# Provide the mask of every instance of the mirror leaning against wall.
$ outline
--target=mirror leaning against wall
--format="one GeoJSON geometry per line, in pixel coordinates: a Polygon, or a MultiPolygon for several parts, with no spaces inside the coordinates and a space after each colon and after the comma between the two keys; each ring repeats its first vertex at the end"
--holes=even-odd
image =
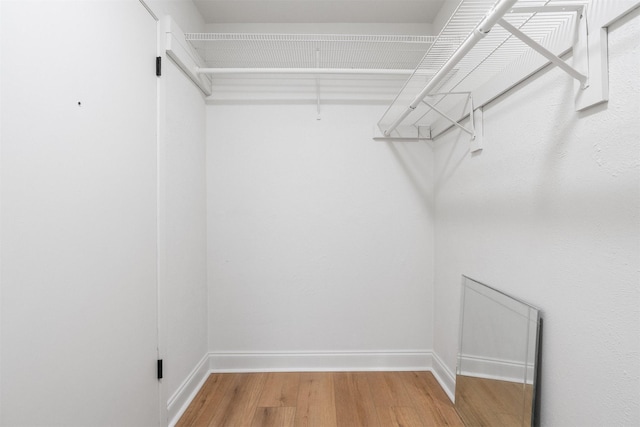
{"type": "Polygon", "coordinates": [[[470,278],[462,276],[461,310],[455,396],[455,406],[466,426],[516,426],[533,427],[539,425],[538,414],[539,400],[536,396],[539,389],[538,383],[540,347],[542,327],[541,313],[539,309],[470,278]]]}

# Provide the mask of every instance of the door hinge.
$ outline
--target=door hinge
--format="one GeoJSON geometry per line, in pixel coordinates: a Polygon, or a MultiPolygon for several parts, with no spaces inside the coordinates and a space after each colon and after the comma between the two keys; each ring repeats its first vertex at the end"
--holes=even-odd
{"type": "Polygon", "coordinates": [[[158,359],[157,362],[157,379],[162,379],[163,377],[163,361],[162,359],[158,359]]]}
{"type": "Polygon", "coordinates": [[[157,58],[156,56],[156,76],[161,76],[162,66],[162,57],[158,56],[157,58]]]}

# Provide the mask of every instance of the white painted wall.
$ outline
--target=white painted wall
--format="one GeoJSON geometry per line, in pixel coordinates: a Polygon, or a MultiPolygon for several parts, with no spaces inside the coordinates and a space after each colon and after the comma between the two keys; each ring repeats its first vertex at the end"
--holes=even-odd
{"type": "Polygon", "coordinates": [[[323,105],[322,120],[316,120],[315,105],[267,104],[207,105],[209,347],[212,352],[294,353],[430,350],[433,330],[432,313],[433,242],[431,150],[425,143],[384,143],[371,140],[374,120],[382,115],[384,107],[373,105],[323,105]]]}
{"type": "MultiPolygon", "coordinates": [[[[202,373],[198,369],[207,352],[206,226],[205,119],[205,107],[203,94],[183,72],[164,53],[164,28],[160,28],[160,47],[159,54],[163,56],[163,75],[159,82],[160,99],[159,180],[159,304],[160,354],[164,361],[164,371],[162,404],[166,406],[165,423],[170,422],[176,418],[201,379],[202,373]]],[[[184,31],[197,32],[203,31],[204,22],[191,0],[148,0],[147,4],[160,20],[169,14],[184,31]]]]}
{"type": "MultiPolygon", "coordinates": [[[[188,381],[192,372],[207,353],[206,246],[205,187],[204,101],[201,92],[165,57],[164,74],[158,86],[161,101],[160,116],[162,120],[160,124],[159,169],[151,175],[159,179],[158,203],[159,275],[161,338],[161,355],[165,360],[165,386],[161,405],[167,405],[167,399],[174,403],[168,416],[174,415],[191,391],[188,381]]],[[[93,36],[100,32],[101,25],[110,25],[110,21],[97,1],[84,7],[85,13],[77,13],[72,2],[52,4],[47,8],[40,8],[37,3],[31,3],[28,21],[41,30],[33,32],[32,40],[36,42],[44,27],[47,31],[49,44],[57,40],[68,49],[63,52],[64,59],[47,61],[60,63],[60,67],[47,68],[48,90],[42,91],[41,85],[35,86],[29,73],[21,73],[22,81],[14,72],[9,75],[8,71],[19,70],[21,66],[16,60],[13,68],[3,70],[3,88],[7,85],[12,88],[9,95],[23,93],[18,99],[2,97],[2,105],[10,105],[15,113],[16,105],[39,106],[44,119],[59,107],[51,107],[47,102],[58,102],[81,89],[81,95],[88,97],[101,86],[112,91],[112,80],[106,80],[100,75],[83,75],[72,83],[64,76],[75,67],[82,71],[84,63],[100,64],[105,53],[93,36]],[[76,32],[80,21],[95,30],[78,39],[76,32]],[[29,97],[24,91],[31,87],[34,95],[29,97]],[[63,30],[76,27],[71,36],[63,30]],[[42,93],[46,94],[46,100],[41,100],[42,93]],[[55,28],[49,28],[55,22],[55,28]]],[[[33,374],[51,386],[39,389],[51,404],[30,415],[32,422],[41,413],[49,423],[64,419],[64,410],[50,394],[50,388],[61,385],[41,373],[47,369],[58,377],[66,372],[50,351],[46,357],[57,366],[51,369],[41,363],[39,350],[27,358],[33,362],[23,364],[23,368],[33,368],[33,374]]],[[[158,18],[170,13],[183,27],[194,31],[202,31],[202,19],[191,1],[150,1],[146,3],[158,18]]],[[[24,402],[16,402],[15,385],[11,380],[17,375],[26,378],[12,363],[19,348],[14,345],[9,358],[3,359],[2,372],[11,371],[8,384],[14,387],[10,391],[5,386],[2,402],[8,402],[10,410],[4,420],[16,421],[16,412],[24,402]]],[[[105,386],[96,388],[112,415],[96,419],[95,406],[86,405],[89,418],[84,418],[78,410],[76,417],[89,423],[107,422],[117,416],[122,426],[127,416],[123,411],[114,411],[113,401],[108,405],[108,393],[114,392],[105,386]]],[[[15,26],[24,27],[22,20],[12,16],[12,27],[5,26],[4,45],[12,52],[24,49],[24,54],[32,54],[34,47],[25,38],[15,36],[15,26]]],[[[157,383],[154,377],[155,345],[147,363],[153,387],[152,394],[137,392],[143,399],[128,399],[137,403],[136,413],[144,414],[142,402],[149,399],[156,401],[157,383]]],[[[11,340],[16,336],[18,323],[11,311],[3,310],[3,318],[9,318],[0,341],[11,340]]],[[[14,114],[4,115],[1,125],[10,130],[19,125],[14,114]]],[[[118,359],[110,355],[113,351],[121,353],[125,348],[109,349],[95,348],[113,363],[118,359]]],[[[29,339],[23,336],[20,340],[36,345],[40,349],[48,347],[34,335],[29,339]]],[[[96,357],[90,364],[98,373],[109,365],[96,357]]],[[[9,290],[8,304],[15,302],[13,283],[5,282],[1,286],[9,290]]],[[[27,127],[36,133],[39,129],[47,134],[56,134],[56,128],[33,127],[31,122],[27,127]]],[[[21,309],[25,313],[39,308],[35,295],[29,304],[21,309]]],[[[45,59],[43,56],[32,56],[34,74],[45,59]]],[[[153,50],[144,68],[153,76],[153,50]]],[[[144,200],[156,195],[155,184],[147,193],[138,195],[144,200]]],[[[152,214],[147,222],[155,234],[155,201],[152,214]]],[[[39,309],[40,314],[34,317],[34,325],[39,324],[48,311],[39,309]]],[[[72,394],[56,393],[78,407],[72,394]]],[[[12,259],[4,259],[4,270],[13,271],[12,259]]],[[[155,143],[149,158],[155,166],[156,154],[155,143]]],[[[101,132],[98,127],[87,127],[83,132],[101,132]]],[[[65,302],[50,299],[49,303],[63,307],[65,302]]],[[[77,334],[75,345],[82,346],[85,341],[77,334]]],[[[3,234],[3,247],[13,247],[3,234]]],[[[65,347],[61,344],[54,353],[65,353],[65,347]]],[[[156,324],[153,318],[152,335],[155,343],[156,324]]],[[[141,318],[129,321],[131,325],[143,323],[141,318]]],[[[155,279],[153,293],[149,295],[149,301],[155,301],[155,279]]],[[[70,147],[63,157],[75,156],[70,147]]],[[[151,254],[155,263],[156,255],[154,242],[151,254]]],[[[152,416],[157,420],[158,412],[156,405],[152,416]]],[[[130,387],[120,387],[133,393],[137,391],[130,387]]],[[[99,375],[85,375],[98,381],[99,375]]],[[[85,332],[93,334],[98,332],[89,328],[85,332]]],[[[137,9],[136,2],[125,2],[137,9]]],[[[35,259],[32,267],[42,266],[35,259]]],[[[118,392],[124,398],[128,395],[122,390],[118,392]]],[[[84,318],[88,324],[95,323],[89,318],[84,318]]],[[[102,116],[99,120],[105,123],[107,116],[102,116]]],[[[82,391],[88,399],[92,394],[82,391]]],[[[77,352],[90,354],[88,349],[77,352]]],[[[114,46],[114,40],[109,38],[109,44],[114,46]]],[[[125,374],[111,376],[119,379],[125,374]]],[[[127,60],[125,65],[132,66],[132,62],[127,60]]],[[[120,66],[111,62],[108,67],[120,66]]],[[[115,362],[112,369],[120,369],[115,362]]],[[[127,184],[133,192],[136,187],[127,184]]],[[[12,198],[6,206],[12,207],[12,198]]],[[[50,53],[57,58],[56,50],[50,53]]],[[[64,120],[58,124],[64,128],[64,120]]],[[[116,275],[124,272],[116,269],[116,275]]],[[[128,49],[121,52],[126,56],[128,49]]],[[[24,381],[25,388],[30,383],[24,381]]]]}
{"type": "Polygon", "coordinates": [[[453,373],[455,366],[459,312],[460,274],[465,274],[540,306],[545,322],[542,369],[542,425],[556,426],[640,425],[640,291],[639,284],[640,234],[640,164],[638,146],[640,138],[640,54],[637,41],[640,37],[639,11],[615,25],[610,30],[610,102],[576,114],[573,103],[573,83],[557,69],[544,72],[487,106],[484,117],[485,150],[478,156],[469,155],[467,136],[452,130],[437,140],[435,151],[436,258],[435,281],[435,351],[453,373]]]}
{"type": "Polygon", "coordinates": [[[453,13],[462,2],[464,0],[444,0],[444,1],[434,20],[432,24],[432,30],[434,35],[438,35],[444,27],[452,15],[453,13]]]}
{"type": "Polygon", "coordinates": [[[163,75],[166,86],[166,121],[164,145],[161,151],[161,196],[160,215],[163,226],[159,232],[163,240],[161,259],[164,259],[164,268],[167,339],[166,344],[166,376],[167,398],[171,404],[184,382],[207,353],[207,293],[206,270],[206,188],[205,155],[205,107],[202,93],[182,71],[170,61],[166,59],[163,75]]]}
{"type": "MultiPolygon", "coordinates": [[[[2,356],[3,352],[2,347],[2,332],[3,328],[2,323],[2,287],[3,289],[2,274],[2,222],[0,219],[0,394],[2,389],[2,356]]],[[[2,164],[2,126],[2,98],[3,100],[1,79],[0,77],[0,164],[2,164]]],[[[1,32],[1,28],[3,16],[3,9],[2,2],[0,2],[0,34],[1,32]]],[[[2,66],[2,45],[0,42],[0,70],[5,70],[2,66]]],[[[0,399],[0,420],[2,420],[3,410],[2,399],[0,399]]],[[[0,195],[2,191],[2,175],[0,172],[0,195]]],[[[2,197],[0,197],[0,216],[2,211],[2,197]]]]}
{"type": "Polygon", "coordinates": [[[159,420],[158,387],[154,369],[157,350],[156,275],[156,79],[153,68],[156,48],[156,22],[137,1],[53,2],[4,1],[0,38],[2,50],[2,186],[1,197],[2,250],[2,391],[2,425],[103,425],[136,426],[157,425],[159,420]],[[118,21],[118,32],[113,33],[113,23],[118,21]]]}
{"type": "Polygon", "coordinates": [[[186,31],[193,32],[200,32],[204,30],[204,21],[200,13],[191,0],[143,0],[146,5],[151,9],[158,19],[162,19],[166,15],[170,15],[178,25],[186,31]]]}

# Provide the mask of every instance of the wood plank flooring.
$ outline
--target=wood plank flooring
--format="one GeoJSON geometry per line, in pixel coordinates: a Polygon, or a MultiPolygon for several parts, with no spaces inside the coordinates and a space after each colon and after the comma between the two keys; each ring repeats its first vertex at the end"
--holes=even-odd
{"type": "Polygon", "coordinates": [[[399,427],[464,426],[451,402],[430,372],[307,372],[303,373],[263,373],[211,374],[179,421],[177,427],[204,426],[221,427],[399,427]]]}
{"type": "Polygon", "coordinates": [[[456,379],[456,400],[460,416],[467,425],[481,427],[497,427],[530,426],[533,396],[533,385],[526,384],[458,375],[456,379]]]}

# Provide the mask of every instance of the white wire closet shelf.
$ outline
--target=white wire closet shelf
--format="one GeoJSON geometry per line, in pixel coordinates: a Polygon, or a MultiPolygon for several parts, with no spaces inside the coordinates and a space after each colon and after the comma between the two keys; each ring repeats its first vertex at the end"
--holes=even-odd
{"type": "MultiPolygon", "coordinates": [[[[378,123],[379,130],[386,136],[397,135],[400,126],[418,128],[428,128],[443,117],[453,122],[445,113],[466,100],[473,102],[469,95],[515,64],[529,60],[532,55],[539,55],[545,48],[539,46],[557,45],[560,39],[565,43],[575,37],[577,23],[584,5],[584,1],[522,0],[462,0],[438,36],[378,123]],[[533,41],[534,48],[519,35],[515,36],[516,32],[533,41]],[[455,38],[461,41],[456,47],[449,42],[455,38]]],[[[585,84],[587,78],[564,64],[555,64],[566,68],[566,72],[574,72],[585,84]]]]}
{"type": "MultiPolygon", "coordinates": [[[[330,34],[259,34],[237,33],[185,33],[185,38],[197,52],[206,65],[198,71],[210,74],[273,72],[281,72],[318,73],[323,71],[334,73],[365,73],[411,74],[435,40],[435,36],[395,35],[352,35],[330,34]]],[[[458,45],[459,39],[447,40],[441,38],[440,44],[458,45]]]]}

